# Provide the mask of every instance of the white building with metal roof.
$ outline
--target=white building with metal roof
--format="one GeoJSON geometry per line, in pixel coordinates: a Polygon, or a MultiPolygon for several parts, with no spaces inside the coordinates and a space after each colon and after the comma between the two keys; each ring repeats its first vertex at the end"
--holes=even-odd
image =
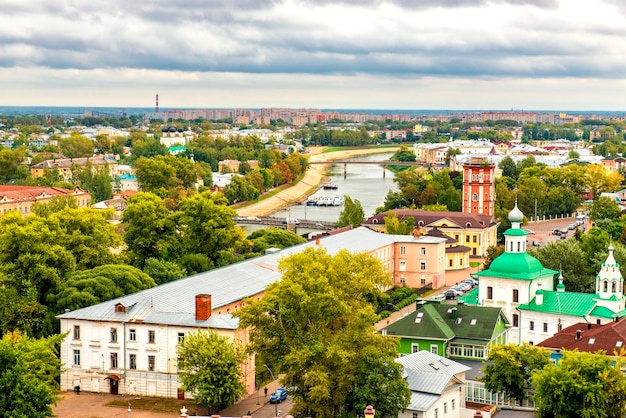
{"type": "MultiPolygon", "coordinates": [[[[61,347],[61,390],[71,390],[78,386],[84,391],[182,398],[186,395],[179,390],[177,367],[177,346],[187,332],[208,328],[224,336],[239,340],[245,348],[248,342],[248,329],[238,329],[238,320],[230,314],[243,306],[245,298],[260,298],[269,284],[281,278],[278,266],[281,258],[303,251],[306,247],[321,246],[333,255],[343,248],[351,252],[366,252],[379,259],[390,275],[406,254],[408,245],[423,248],[426,260],[430,253],[444,253],[445,239],[382,234],[362,227],[355,229],[258,257],[184,278],[152,288],[73,311],[68,311],[58,316],[62,333],[69,332],[61,347]]],[[[241,366],[248,394],[255,391],[254,358],[250,358],[241,366]]]]}
{"type": "Polygon", "coordinates": [[[399,414],[398,418],[427,418],[436,417],[457,418],[466,417],[469,411],[465,409],[465,373],[472,368],[457,362],[427,351],[421,351],[397,358],[396,361],[404,366],[404,373],[411,392],[411,398],[408,408],[399,414]]]}

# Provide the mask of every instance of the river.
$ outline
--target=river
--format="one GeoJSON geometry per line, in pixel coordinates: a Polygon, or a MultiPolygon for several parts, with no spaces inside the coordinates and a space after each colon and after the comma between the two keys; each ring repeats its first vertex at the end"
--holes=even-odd
{"type": "MultiPolygon", "coordinates": [[[[336,190],[327,190],[321,189],[311,196],[313,198],[326,195],[333,195],[348,196],[353,200],[358,199],[363,207],[366,218],[373,215],[376,208],[383,205],[387,194],[389,190],[398,191],[397,185],[394,181],[394,172],[385,169],[385,178],[383,178],[383,166],[364,164],[347,164],[347,175],[344,179],[344,164],[333,164],[330,170],[330,181],[338,186],[336,190]]],[[[282,218],[290,218],[336,222],[344,206],[306,206],[304,201],[301,205],[294,205],[276,212],[272,216],[282,218]]],[[[394,153],[384,153],[355,158],[351,159],[358,161],[375,161],[388,160],[394,153]]]]}

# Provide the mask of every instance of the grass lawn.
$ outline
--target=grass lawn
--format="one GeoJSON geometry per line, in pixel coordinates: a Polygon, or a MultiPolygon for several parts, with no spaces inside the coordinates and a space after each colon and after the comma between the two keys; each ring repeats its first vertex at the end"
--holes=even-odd
{"type": "Polygon", "coordinates": [[[189,414],[206,414],[207,412],[206,407],[195,404],[193,400],[183,400],[143,396],[134,398],[130,397],[123,399],[117,399],[105,404],[109,406],[127,408],[130,401],[131,409],[154,411],[152,412],[159,412],[170,413],[174,416],[178,416],[180,414],[180,410],[184,405],[187,409],[189,414]]]}

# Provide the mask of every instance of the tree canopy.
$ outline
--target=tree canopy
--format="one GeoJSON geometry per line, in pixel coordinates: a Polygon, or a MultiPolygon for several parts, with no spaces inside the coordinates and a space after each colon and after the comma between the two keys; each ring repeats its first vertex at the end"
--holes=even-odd
{"type": "Polygon", "coordinates": [[[351,197],[346,195],[344,198],[344,206],[339,216],[337,223],[337,227],[353,226],[354,229],[362,224],[365,216],[364,210],[361,203],[358,199],[352,200],[351,197]]]}
{"type": "Polygon", "coordinates": [[[245,387],[241,379],[242,375],[241,364],[245,357],[244,351],[237,339],[232,341],[210,330],[198,330],[186,334],[184,339],[179,345],[177,350],[179,373],[179,377],[184,389],[194,394],[194,398],[204,405],[216,410],[220,410],[230,406],[240,399],[245,393],[245,387]]]}
{"type": "Polygon", "coordinates": [[[292,393],[297,408],[321,417],[336,417],[342,411],[353,413],[369,403],[374,395],[387,400],[376,408],[384,415],[395,415],[408,405],[410,393],[394,360],[396,340],[374,333],[372,324],[378,319],[370,302],[380,293],[379,287],[390,284],[389,275],[378,260],[365,253],[353,254],[343,249],[331,256],[322,248],[309,248],[281,260],[279,267],[283,279],[268,286],[263,299],[247,301],[245,306],[238,312],[241,327],[251,327],[250,350],[256,353],[259,362],[269,364],[284,376],[281,383],[296,390],[292,393]]]}

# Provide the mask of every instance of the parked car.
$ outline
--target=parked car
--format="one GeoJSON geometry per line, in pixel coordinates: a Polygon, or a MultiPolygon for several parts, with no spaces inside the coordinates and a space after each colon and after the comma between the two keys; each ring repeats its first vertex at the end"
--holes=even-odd
{"type": "Polygon", "coordinates": [[[456,296],[461,296],[465,293],[461,288],[454,286],[449,289],[449,290],[453,290],[451,291],[455,292],[456,296]]]}
{"type": "Polygon", "coordinates": [[[282,388],[277,388],[275,392],[271,394],[270,399],[270,404],[279,403],[287,399],[287,397],[288,393],[286,389],[282,388]]]}
{"type": "Polygon", "coordinates": [[[572,223],[568,225],[568,230],[574,230],[577,226],[577,224],[576,223],[572,223]]]}
{"type": "Polygon", "coordinates": [[[560,236],[561,234],[561,230],[559,229],[553,229],[552,234],[553,235],[560,236]]]}
{"type": "Polygon", "coordinates": [[[457,293],[454,290],[450,289],[444,293],[444,295],[446,300],[449,300],[454,299],[457,297],[457,293]]]}
{"type": "Polygon", "coordinates": [[[541,246],[541,242],[536,240],[534,240],[533,242],[532,240],[532,245],[536,247],[540,247],[541,246]]]}
{"type": "Polygon", "coordinates": [[[283,220],[283,223],[288,224],[298,224],[301,222],[298,219],[294,218],[285,218],[285,220],[283,220]]]}

